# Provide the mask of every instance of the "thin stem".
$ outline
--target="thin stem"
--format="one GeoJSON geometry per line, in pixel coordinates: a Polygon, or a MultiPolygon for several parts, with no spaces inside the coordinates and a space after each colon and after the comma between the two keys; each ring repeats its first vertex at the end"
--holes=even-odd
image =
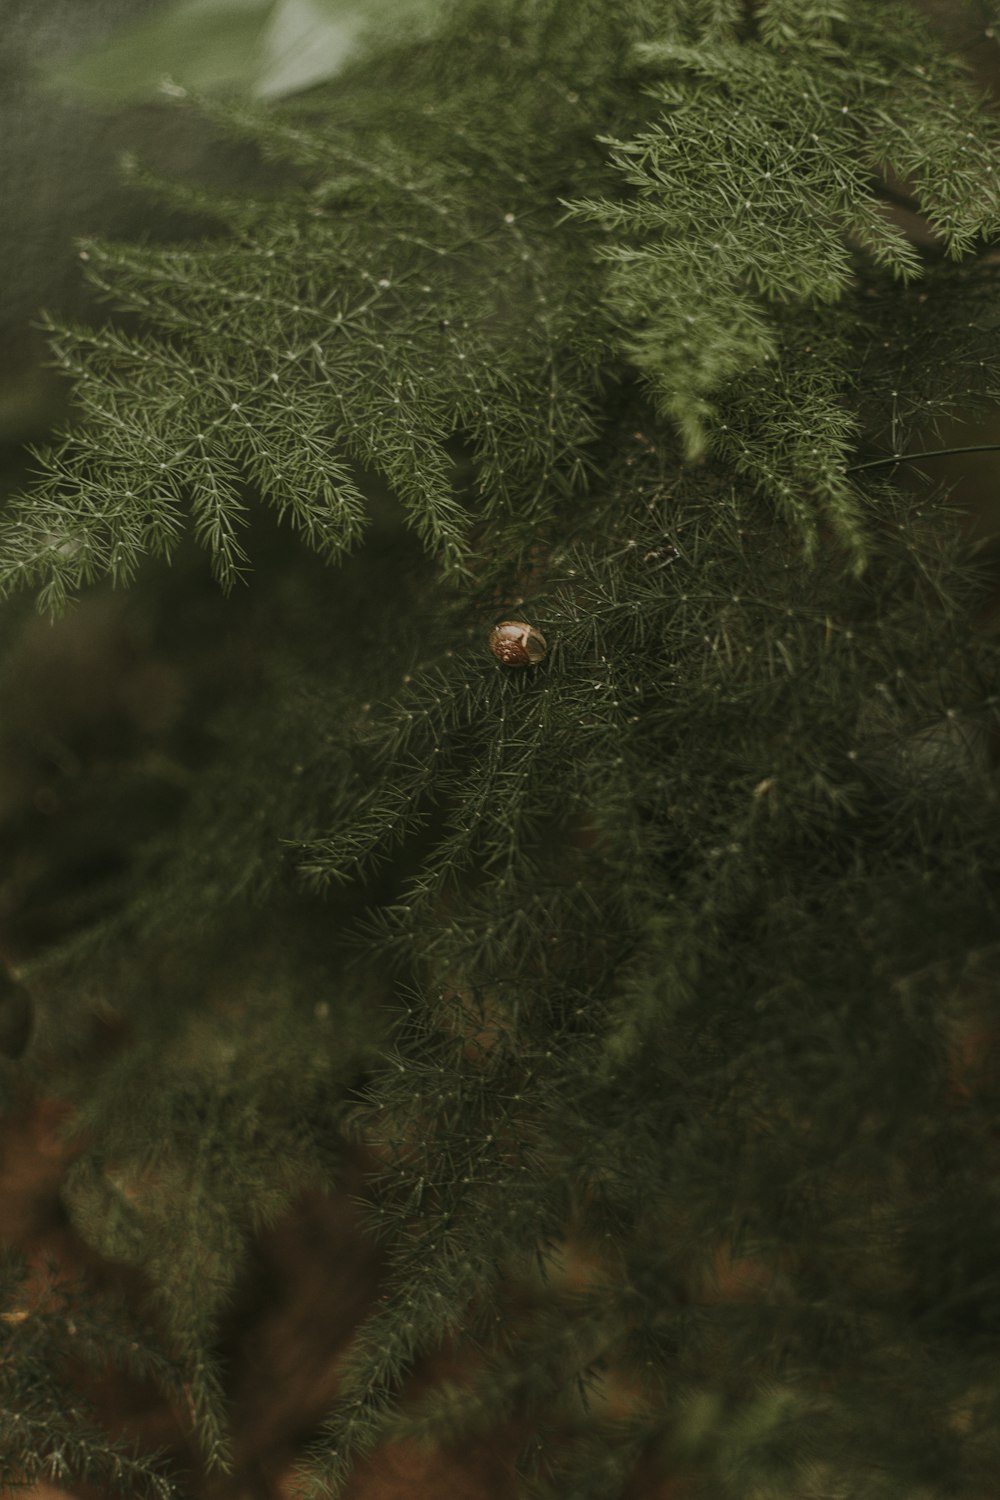
{"type": "Polygon", "coordinates": [[[920,451],[915,453],[901,454],[848,467],[845,472],[850,473],[882,466],[886,466],[931,457],[946,456],[977,452],[1000,451],[1000,443],[991,443],[920,451]]]}

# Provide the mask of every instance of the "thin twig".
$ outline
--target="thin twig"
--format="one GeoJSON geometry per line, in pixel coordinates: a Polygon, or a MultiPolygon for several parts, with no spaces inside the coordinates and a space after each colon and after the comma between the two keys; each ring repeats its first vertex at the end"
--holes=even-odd
{"type": "Polygon", "coordinates": [[[919,451],[915,453],[900,454],[847,467],[846,473],[851,473],[882,466],[914,461],[918,459],[978,452],[1000,451],[1000,443],[992,443],[919,451]]]}

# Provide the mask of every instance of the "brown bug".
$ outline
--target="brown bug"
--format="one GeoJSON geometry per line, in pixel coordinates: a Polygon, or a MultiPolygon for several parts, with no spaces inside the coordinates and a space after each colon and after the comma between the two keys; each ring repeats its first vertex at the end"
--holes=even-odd
{"type": "Polygon", "coordinates": [[[490,649],[499,661],[507,666],[521,667],[537,663],[543,659],[547,651],[546,641],[539,631],[529,624],[521,621],[504,621],[494,626],[490,633],[489,641],[490,649]]]}

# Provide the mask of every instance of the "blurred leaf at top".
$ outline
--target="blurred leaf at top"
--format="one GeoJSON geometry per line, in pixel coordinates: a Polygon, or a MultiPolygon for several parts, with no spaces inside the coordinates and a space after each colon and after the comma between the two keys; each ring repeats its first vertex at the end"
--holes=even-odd
{"type": "Polygon", "coordinates": [[[383,18],[414,20],[419,12],[431,9],[430,0],[171,0],[152,17],[127,25],[107,40],[50,69],[48,77],[55,86],[96,102],[116,104],[146,99],[162,91],[165,84],[202,93],[237,92],[260,98],[280,98],[302,91],[336,75],[357,49],[365,33],[383,18]]]}

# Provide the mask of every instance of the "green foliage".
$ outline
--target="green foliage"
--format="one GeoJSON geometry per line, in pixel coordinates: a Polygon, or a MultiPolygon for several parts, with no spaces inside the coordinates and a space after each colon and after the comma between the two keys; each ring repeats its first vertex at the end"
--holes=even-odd
{"type": "Polygon", "coordinates": [[[86,245],[87,273],[116,310],[101,327],[50,330],[56,361],[72,376],[76,418],[0,523],[0,583],[55,612],[88,583],[135,581],[167,618],[185,609],[163,582],[162,558],[191,569],[187,528],[225,589],[258,565],[249,596],[198,622],[207,649],[228,617],[254,666],[211,715],[216,755],[192,764],[185,812],[134,853],[135,889],[98,925],[37,962],[58,998],[29,1064],[42,1071],[86,979],[131,1017],[137,1042],[75,1088],[89,1144],[64,1189],[77,1230],[106,1257],[142,1266],[194,1405],[206,1453],[225,1464],[224,1377],[212,1343],[254,1235],[308,1183],[336,1181],[339,1140],[353,1135],[376,1153],[366,1214],[389,1259],[384,1292],[344,1359],[339,1400],[301,1478],[306,1495],[342,1494],[358,1456],[394,1434],[458,1442],[510,1417],[530,1429],[517,1464],[526,1496],[620,1495],[640,1458],[691,1472],[713,1497],[819,1493],[967,1495],[1000,1460],[994,1423],[962,1444],[955,1411],[995,1412],[998,1219],[985,1125],[997,1091],[948,1107],[948,1024],[969,991],[996,1024],[997,987],[983,978],[997,934],[997,636],[976,627],[988,582],[939,495],[915,497],[861,464],[1000,392],[996,261],[978,250],[999,230],[997,123],[909,7],[837,2],[462,0],[429,33],[383,38],[325,89],[282,108],[199,102],[215,125],[254,142],[279,170],[273,190],[238,199],[135,177],[204,227],[180,246],[86,245]],[[425,1356],[456,1344],[478,1361],[470,1381],[400,1412],[399,1389],[425,1356]],[[498,667],[483,644],[492,620],[524,616],[549,640],[546,660],[522,672],[498,667]],[[908,176],[939,248],[911,244],[888,210],[908,176]],[[744,1256],[766,1283],[744,1299],[712,1294],[712,1269],[744,1256]],[[576,1288],[530,1276],[563,1253],[590,1266],[576,1288]],[[603,1381],[627,1386],[624,1415],[587,1412],[603,1381]],[[290,523],[306,546],[291,551],[262,511],[290,523]],[[984,1246],[965,1262],[956,1222],[984,1246]],[[157,971],[183,932],[191,951],[157,971]]]}
{"type": "Polygon", "coordinates": [[[600,252],[612,265],[607,294],[624,327],[630,359],[649,378],[662,413],[677,423],[689,458],[701,457],[711,443],[772,499],[796,513],[813,549],[818,538],[809,513],[826,510],[838,535],[859,552],[864,545],[859,505],[842,471],[855,434],[844,389],[843,321],[804,317],[804,309],[842,300],[856,280],[858,252],[905,280],[920,274],[920,257],[871,192],[873,178],[883,173],[914,180],[922,208],[951,256],[964,255],[978,236],[996,234],[1000,209],[996,125],[985,120],[952,64],[936,62],[930,39],[907,9],[873,14],[841,4],[762,4],[757,45],[732,40],[716,46],[654,42],[639,49],[651,74],[667,76],[650,87],[660,118],[630,141],[612,140],[612,161],[633,191],[625,199],[577,202],[573,211],[617,238],[600,252]],[[737,403],[738,423],[719,423],[711,397],[731,383],[744,385],[767,362],[777,363],[773,391],[759,399],[769,380],[755,380],[755,400],[737,403]],[[810,355],[803,363],[791,338],[810,355]]]}
{"type": "Polygon", "coordinates": [[[237,1003],[212,1016],[194,1016],[180,1034],[164,1039],[162,1013],[147,1026],[147,1043],[129,1051],[103,1075],[101,1091],[82,1102],[75,1124],[101,1145],[76,1159],[63,1188],[63,1199],[82,1238],[109,1259],[143,1267],[171,1346],[187,1374],[187,1392],[209,1462],[228,1464],[225,1403],[220,1373],[206,1356],[219,1317],[237,1288],[251,1236],[274,1221],[306,1186],[329,1184],[336,1174],[335,1134],[341,1107],[335,1058],[317,1047],[324,1025],[313,1015],[311,1025],[290,1025],[289,1002],[273,977],[257,991],[244,979],[237,1003]]]}
{"type": "Polygon", "coordinates": [[[86,1475],[109,1496],[149,1497],[153,1500],[182,1500],[186,1493],[158,1455],[140,1454],[124,1442],[109,1439],[78,1389],[80,1367],[102,1370],[112,1364],[138,1379],[155,1381],[175,1400],[184,1394],[175,1366],[158,1350],[148,1331],[135,1327],[127,1308],[99,1296],[94,1289],[61,1281],[53,1273],[41,1299],[36,1286],[27,1292],[28,1267],[8,1252],[3,1261],[0,1324],[3,1356],[0,1360],[0,1480],[6,1493],[47,1482],[54,1485],[71,1483],[86,1475]]]}
{"type": "MultiPolygon", "coordinates": [[[[594,429],[595,343],[577,278],[562,279],[575,262],[582,281],[588,248],[534,220],[532,185],[501,180],[469,197],[469,185],[494,167],[491,153],[479,146],[418,164],[404,142],[344,142],[278,123],[275,144],[306,165],[320,158],[330,176],[314,187],[271,202],[216,205],[237,237],[198,248],[158,251],[90,246],[84,252],[99,283],[114,282],[116,299],[160,323],[173,337],[157,346],[115,331],[62,330],[53,342],[89,424],[87,438],[75,433],[43,459],[49,475],[4,529],[3,583],[40,582],[42,607],[59,608],[69,591],[101,575],[128,581],[145,551],[169,556],[176,543],[181,503],[190,506],[196,535],[211,550],[216,575],[228,587],[242,570],[243,485],[250,483],[328,559],[352,547],[363,524],[357,465],[372,469],[395,489],[423,541],[451,570],[466,567],[472,516],[455,491],[451,438],[460,431],[478,465],[478,519],[517,509],[527,527],[546,514],[555,484],[577,479],[594,429]],[[385,229],[377,258],[367,238],[378,221],[385,229]],[[475,246],[476,275],[470,275],[466,257],[475,246]]],[[[450,111],[429,126],[441,149],[457,127],[450,111]]]]}
{"type": "Polygon", "coordinates": [[[418,46],[403,76],[397,54],[347,77],[337,102],[307,125],[227,117],[307,175],[296,191],[265,201],[212,202],[192,193],[187,207],[222,219],[232,236],[190,248],[159,250],[90,245],[82,251],[97,285],[171,336],[159,345],[115,331],[60,330],[53,341],[89,427],[44,458],[48,478],[4,530],[2,585],[42,584],[42,607],[61,608],[68,593],[100,576],[129,581],[143,553],[171,554],[185,504],[227,587],[248,561],[240,539],[248,483],[330,560],[356,544],[364,519],[356,465],[378,472],[404,501],[423,540],[450,568],[467,568],[471,519],[516,514],[523,529],[544,521],[554,490],[583,473],[600,390],[623,369],[608,358],[618,339],[695,458],[711,444],[771,501],[792,512],[812,553],[824,514],[861,567],[866,545],[860,500],[843,470],[857,428],[850,411],[856,385],[841,320],[824,319],[821,305],[847,297],[860,254],[906,278],[918,273],[919,257],[870,194],[875,172],[914,173],[925,209],[951,255],[960,255],[998,223],[997,131],[908,10],[873,22],[862,10],[834,41],[835,7],[762,7],[759,41],[650,41],[656,16],[638,8],[616,23],[586,9],[574,15],[575,55],[558,7],[543,34],[513,6],[505,64],[474,29],[444,57],[418,46]],[[606,196],[607,171],[589,141],[581,97],[600,114],[616,66],[631,67],[634,94],[613,100],[631,134],[618,140],[610,159],[633,191],[625,200],[606,196]],[[605,193],[576,199],[575,215],[616,238],[599,244],[555,216],[568,161],[579,151],[574,187],[600,182],[605,193]],[[449,441],[457,435],[471,448],[478,486],[471,509],[456,493],[449,441]],[[713,398],[729,396],[731,421],[720,421],[713,398]],[[540,45],[546,83],[540,95],[533,66],[540,45]],[[605,79],[593,78],[593,55],[607,59],[605,79]],[[640,80],[667,72],[647,93],[640,80]]]}

